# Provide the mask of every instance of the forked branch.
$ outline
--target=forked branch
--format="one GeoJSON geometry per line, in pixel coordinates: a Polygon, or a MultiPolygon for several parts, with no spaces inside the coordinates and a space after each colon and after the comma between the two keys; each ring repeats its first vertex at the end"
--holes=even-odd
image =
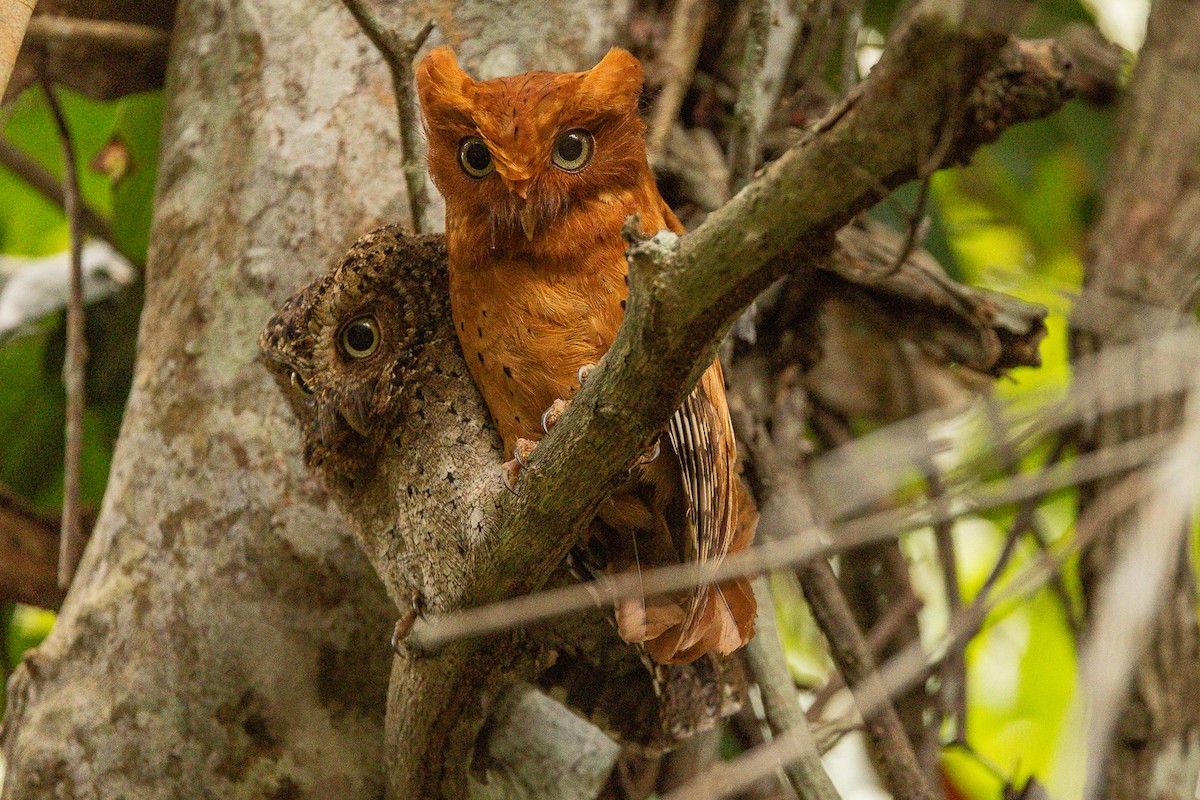
{"type": "Polygon", "coordinates": [[[429,228],[426,216],[429,203],[424,152],[414,80],[414,61],[416,55],[434,29],[435,24],[432,19],[427,21],[416,35],[406,40],[386,24],[370,6],[368,0],[342,0],[367,36],[381,53],[390,71],[397,107],[402,158],[402,166],[410,208],[413,230],[418,233],[426,232],[429,228]]]}

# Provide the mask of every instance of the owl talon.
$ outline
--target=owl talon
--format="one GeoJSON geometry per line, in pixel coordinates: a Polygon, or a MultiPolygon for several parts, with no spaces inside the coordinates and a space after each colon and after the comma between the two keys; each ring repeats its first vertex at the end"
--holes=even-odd
{"type": "Polygon", "coordinates": [[[521,468],[519,464],[514,460],[510,460],[502,465],[501,470],[501,480],[504,487],[512,494],[519,496],[519,493],[515,489],[515,482],[521,468]]]}
{"type": "Polygon", "coordinates": [[[657,460],[661,452],[661,440],[656,439],[652,447],[647,449],[638,459],[636,463],[640,466],[645,466],[657,460]]]}
{"type": "Polygon", "coordinates": [[[560,399],[556,399],[543,413],[541,419],[541,427],[545,433],[549,433],[568,406],[570,402],[560,399]]]}
{"type": "Polygon", "coordinates": [[[526,462],[532,455],[537,446],[537,442],[529,439],[522,438],[518,438],[513,453],[513,458],[522,469],[526,466],[526,462]]]}
{"type": "Polygon", "coordinates": [[[577,374],[577,380],[581,387],[583,386],[591,372],[595,368],[595,364],[585,364],[578,369],[577,374]]]}

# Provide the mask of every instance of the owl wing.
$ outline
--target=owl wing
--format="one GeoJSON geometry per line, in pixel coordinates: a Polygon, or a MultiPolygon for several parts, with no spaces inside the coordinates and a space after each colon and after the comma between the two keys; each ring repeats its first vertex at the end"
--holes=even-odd
{"type": "MultiPolygon", "coordinates": [[[[687,598],[684,621],[664,636],[644,643],[653,657],[660,662],[688,662],[704,652],[730,653],[752,637],[756,605],[750,585],[744,578],[710,586],[713,572],[727,554],[748,546],[758,517],[752,501],[737,475],[735,438],[725,395],[723,373],[719,362],[714,361],[668,423],[668,438],[679,467],[685,506],[685,527],[682,543],[684,561],[696,563],[698,588],[687,598]]],[[[667,228],[680,235],[685,232],[683,225],[660,197],[660,210],[667,228]]]]}
{"type": "MultiPolygon", "coordinates": [[[[684,548],[684,561],[696,563],[698,582],[709,585],[713,571],[736,543],[747,538],[740,534],[738,501],[742,498],[737,485],[735,440],[724,393],[724,384],[720,363],[714,362],[704,374],[700,382],[669,421],[668,436],[679,466],[683,493],[686,502],[684,548]]],[[[694,592],[687,607],[678,648],[685,651],[702,638],[713,636],[736,647],[743,643],[740,632],[753,617],[754,608],[745,609],[741,591],[735,603],[717,587],[715,592],[703,590],[694,592]]]]}

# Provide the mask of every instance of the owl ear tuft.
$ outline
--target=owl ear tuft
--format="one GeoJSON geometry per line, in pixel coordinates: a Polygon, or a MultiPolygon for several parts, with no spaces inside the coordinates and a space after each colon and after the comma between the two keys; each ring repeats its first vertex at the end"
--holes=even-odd
{"type": "Polygon", "coordinates": [[[417,67],[415,78],[421,105],[427,119],[441,110],[450,110],[468,115],[472,106],[471,94],[475,81],[461,69],[453,52],[449,47],[439,46],[428,53],[417,67]]]}
{"type": "Polygon", "coordinates": [[[631,104],[636,102],[643,86],[644,75],[642,66],[636,57],[624,49],[612,48],[597,65],[585,73],[581,87],[582,91],[597,100],[606,100],[611,102],[614,97],[628,100],[631,104]]]}

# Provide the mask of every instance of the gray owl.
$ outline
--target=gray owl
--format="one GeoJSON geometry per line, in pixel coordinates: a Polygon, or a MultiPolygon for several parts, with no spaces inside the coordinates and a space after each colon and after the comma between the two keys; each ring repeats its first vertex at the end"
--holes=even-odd
{"type": "Polygon", "coordinates": [[[411,236],[396,226],[384,226],[360,238],[332,270],[287,300],[269,322],[259,340],[265,362],[289,401],[302,430],[305,463],[328,481],[353,481],[372,469],[386,436],[421,397],[410,385],[421,371],[430,369],[430,345],[451,345],[445,248],[441,236],[411,236]]]}

